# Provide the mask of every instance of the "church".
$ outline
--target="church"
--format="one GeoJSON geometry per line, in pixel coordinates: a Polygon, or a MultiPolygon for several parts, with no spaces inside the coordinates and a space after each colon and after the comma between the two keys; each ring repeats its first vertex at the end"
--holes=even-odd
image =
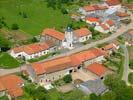
{"type": "Polygon", "coordinates": [[[80,43],[84,42],[88,40],[92,37],[92,33],[86,28],[81,28],[76,30],[72,30],[72,28],[68,27],[67,27],[64,33],[63,33],[51,28],[44,29],[41,35],[41,41],[50,41],[54,42],[57,46],[69,49],[74,49],[74,43],[80,43]]]}

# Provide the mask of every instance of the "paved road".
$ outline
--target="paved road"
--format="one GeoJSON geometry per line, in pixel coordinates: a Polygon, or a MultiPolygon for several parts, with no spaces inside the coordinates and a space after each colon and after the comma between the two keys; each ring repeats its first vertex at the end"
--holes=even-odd
{"type": "MultiPolygon", "coordinates": [[[[65,56],[70,55],[74,53],[80,52],[84,50],[87,50],[88,49],[96,46],[110,41],[113,40],[119,36],[123,34],[128,31],[128,30],[133,28],[133,22],[127,25],[128,26],[123,26],[119,29],[118,29],[116,33],[114,33],[108,37],[98,41],[94,42],[91,43],[86,45],[72,50],[66,53],[58,55],[48,59],[46,60],[56,59],[54,58],[65,56]]],[[[2,70],[1,68],[0,72],[0,76],[12,73],[19,72],[22,70],[20,68],[16,68],[14,69],[9,69],[11,70],[5,69],[2,70]]],[[[132,18],[133,20],[133,15],[132,18]]]]}
{"type": "Polygon", "coordinates": [[[124,63],[124,67],[122,79],[123,80],[127,83],[125,84],[128,84],[128,80],[129,68],[129,56],[127,47],[124,45],[122,45],[122,47],[124,51],[124,58],[125,56],[124,63]]]}

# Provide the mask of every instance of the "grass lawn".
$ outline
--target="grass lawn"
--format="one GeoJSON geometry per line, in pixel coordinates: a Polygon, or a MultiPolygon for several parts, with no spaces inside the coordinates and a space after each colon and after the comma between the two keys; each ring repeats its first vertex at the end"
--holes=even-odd
{"type": "Polygon", "coordinates": [[[1,98],[0,96],[0,100],[9,100],[7,96],[2,96],[1,98]]]}
{"type": "MultiPolygon", "coordinates": [[[[45,100],[89,100],[89,97],[82,92],[82,91],[78,89],[74,89],[73,91],[67,93],[63,93],[59,92],[54,88],[54,89],[49,90],[46,92],[42,93],[42,95],[45,95],[45,100]]],[[[17,98],[17,100],[25,100],[30,99],[28,100],[33,100],[33,97],[36,95],[35,90],[36,89],[37,89],[37,86],[35,85],[33,85],[29,83],[29,84],[26,85],[28,86],[25,85],[26,88],[27,86],[27,89],[24,89],[24,95],[21,97],[17,98]]],[[[37,90],[38,91],[38,96],[40,92],[41,94],[41,92],[43,88],[42,86],[42,88],[37,90]]]]}
{"type": "Polygon", "coordinates": [[[133,60],[133,46],[131,46],[129,47],[128,48],[130,60],[133,60]]]}
{"type": "Polygon", "coordinates": [[[27,60],[31,63],[36,62],[46,59],[51,56],[53,56],[57,54],[60,54],[60,52],[52,52],[54,53],[50,53],[42,56],[38,58],[27,60]]]}
{"type": "Polygon", "coordinates": [[[43,1],[45,0],[0,0],[0,17],[4,17],[4,20],[10,28],[13,23],[17,23],[22,31],[26,32],[28,34],[32,35],[32,36],[40,34],[44,28],[49,27],[54,27],[59,30],[67,26],[67,24],[71,22],[71,17],[70,19],[69,15],[63,15],[58,9],[54,10],[52,8],[48,8],[46,2],[43,1]],[[19,14],[21,12],[25,12],[27,16],[27,18],[23,18],[23,16],[19,14]]]}
{"type": "Polygon", "coordinates": [[[104,62],[104,65],[118,73],[118,75],[121,79],[123,72],[123,70],[124,58],[122,49],[120,48],[117,52],[113,54],[109,57],[108,57],[107,61],[104,62]]]}
{"type": "Polygon", "coordinates": [[[76,97],[76,100],[89,100],[89,97],[85,95],[82,91],[78,89],[74,89],[73,91],[66,93],[62,94],[64,93],[61,93],[54,89],[50,90],[48,94],[48,98],[45,100],[75,100],[76,97]]]}
{"type": "Polygon", "coordinates": [[[19,67],[20,65],[20,64],[17,60],[12,57],[7,53],[0,53],[0,68],[8,68],[6,69],[11,68],[19,67]]]}

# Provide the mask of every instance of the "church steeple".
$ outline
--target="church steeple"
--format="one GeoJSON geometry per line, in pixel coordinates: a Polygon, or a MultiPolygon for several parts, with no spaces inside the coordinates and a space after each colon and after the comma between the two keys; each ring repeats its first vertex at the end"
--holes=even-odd
{"type": "Polygon", "coordinates": [[[65,31],[65,38],[64,43],[64,47],[69,49],[73,49],[73,33],[72,29],[73,28],[67,27],[65,31]]]}

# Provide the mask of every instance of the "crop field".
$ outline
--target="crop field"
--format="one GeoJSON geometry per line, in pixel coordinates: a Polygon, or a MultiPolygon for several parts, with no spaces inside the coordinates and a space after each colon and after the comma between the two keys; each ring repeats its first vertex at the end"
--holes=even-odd
{"type": "Polygon", "coordinates": [[[55,28],[60,30],[67,26],[71,21],[71,19],[69,15],[63,15],[59,9],[55,9],[49,8],[47,6],[47,2],[46,4],[45,0],[0,0],[0,18],[4,18],[5,23],[6,23],[10,30],[12,24],[17,23],[20,28],[20,30],[29,35],[34,36],[40,34],[44,28],[50,27],[51,28],[55,28]]]}

